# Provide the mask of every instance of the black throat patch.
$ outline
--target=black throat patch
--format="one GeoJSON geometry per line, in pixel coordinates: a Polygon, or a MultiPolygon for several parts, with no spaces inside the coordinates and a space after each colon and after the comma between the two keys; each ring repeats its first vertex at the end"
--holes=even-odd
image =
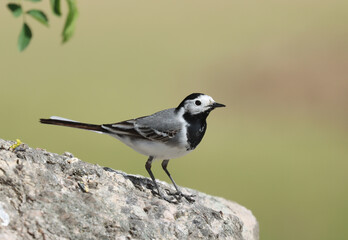
{"type": "Polygon", "coordinates": [[[201,141],[204,135],[207,128],[206,119],[209,114],[210,110],[196,115],[192,115],[188,113],[183,114],[184,119],[188,122],[187,131],[187,137],[189,145],[190,146],[186,149],[188,150],[192,150],[196,148],[197,146],[201,141]]]}

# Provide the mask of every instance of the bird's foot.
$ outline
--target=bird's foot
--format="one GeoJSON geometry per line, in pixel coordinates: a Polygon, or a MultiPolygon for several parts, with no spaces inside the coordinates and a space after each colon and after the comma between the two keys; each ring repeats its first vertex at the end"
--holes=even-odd
{"type": "Polygon", "coordinates": [[[179,201],[184,197],[187,201],[191,203],[195,202],[195,201],[194,197],[197,195],[191,195],[185,194],[180,191],[174,192],[176,193],[171,192],[168,190],[166,190],[168,195],[173,196],[174,196],[175,200],[176,198],[178,202],[179,201]]]}
{"type": "Polygon", "coordinates": [[[171,196],[169,197],[165,196],[162,194],[159,196],[164,200],[170,203],[178,204],[178,200],[171,196]]]}
{"type": "Polygon", "coordinates": [[[156,195],[160,196],[158,197],[170,203],[178,204],[179,200],[172,196],[166,196],[161,192],[153,191],[154,196],[155,195],[156,195]]]}

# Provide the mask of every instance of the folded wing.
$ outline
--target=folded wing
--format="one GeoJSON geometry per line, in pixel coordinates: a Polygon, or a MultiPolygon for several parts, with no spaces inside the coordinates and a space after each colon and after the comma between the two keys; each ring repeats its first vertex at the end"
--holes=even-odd
{"type": "Polygon", "coordinates": [[[119,135],[120,137],[125,136],[135,138],[146,139],[154,141],[166,142],[175,137],[180,130],[182,126],[176,121],[168,121],[168,119],[172,119],[167,115],[173,114],[174,109],[169,109],[154,114],[150,116],[143,117],[112,124],[103,124],[102,127],[112,133],[119,135]]]}

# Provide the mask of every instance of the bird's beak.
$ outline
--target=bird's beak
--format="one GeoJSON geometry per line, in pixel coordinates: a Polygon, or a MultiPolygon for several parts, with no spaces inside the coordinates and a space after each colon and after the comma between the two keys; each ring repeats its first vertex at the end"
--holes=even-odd
{"type": "Polygon", "coordinates": [[[227,107],[223,104],[222,104],[214,102],[211,106],[212,110],[213,109],[220,107],[227,107]]]}

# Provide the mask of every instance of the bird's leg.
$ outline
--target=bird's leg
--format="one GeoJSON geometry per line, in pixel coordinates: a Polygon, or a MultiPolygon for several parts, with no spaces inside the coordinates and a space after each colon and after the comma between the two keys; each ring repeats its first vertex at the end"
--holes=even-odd
{"type": "Polygon", "coordinates": [[[195,197],[195,195],[187,195],[182,193],[179,189],[175,182],[171,176],[168,170],[167,169],[167,165],[168,167],[169,160],[163,160],[162,163],[162,167],[163,169],[166,173],[172,182],[177,192],[173,194],[174,193],[169,193],[170,195],[174,195],[179,197],[179,200],[182,196],[183,197],[190,202],[194,202],[195,201],[193,197],[195,197]]]}
{"type": "Polygon", "coordinates": [[[145,167],[151,178],[155,186],[160,197],[165,200],[171,203],[175,203],[177,202],[173,201],[173,197],[169,198],[163,195],[163,194],[159,189],[158,184],[157,186],[156,180],[151,170],[151,169],[153,158],[154,157],[150,156],[145,165],[145,167]]]}

